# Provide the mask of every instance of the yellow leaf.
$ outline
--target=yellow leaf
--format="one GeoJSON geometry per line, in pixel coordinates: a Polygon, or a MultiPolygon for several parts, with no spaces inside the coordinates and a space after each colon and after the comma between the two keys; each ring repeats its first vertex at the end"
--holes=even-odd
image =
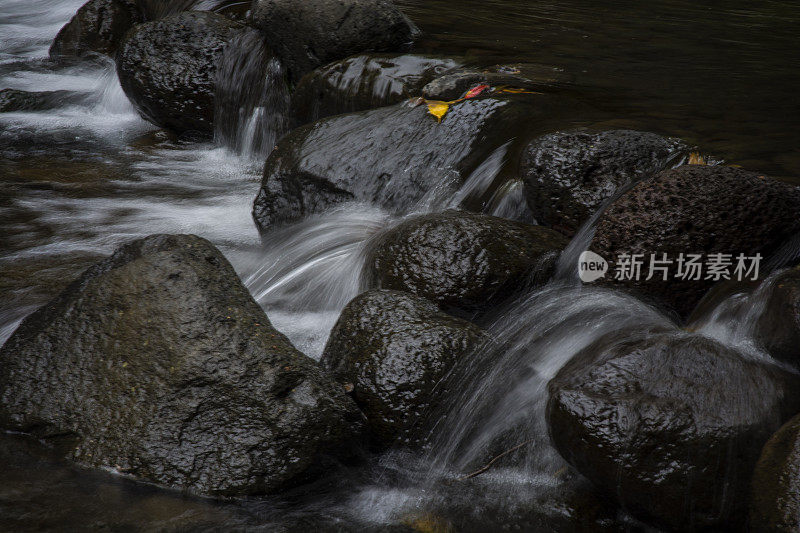
{"type": "Polygon", "coordinates": [[[687,164],[690,165],[707,165],[706,159],[698,152],[690,152],[687,164]]]}
{"type": "Polygon", "coordinates": [[[446,102],[438,101],[427,101],[428,108],[428,112],[432,115],[437,118],[437,122],[440,123],[448,111],[450,106],[450,104],[446,102]]]}
{"type": "Polygon", "coordinates": [[[428,513],[413,516],[407,516],[403,522],[415,531],[422,533],[448,533],[452,531],[452,529],[449,524],[438,517],[428,513]]]}

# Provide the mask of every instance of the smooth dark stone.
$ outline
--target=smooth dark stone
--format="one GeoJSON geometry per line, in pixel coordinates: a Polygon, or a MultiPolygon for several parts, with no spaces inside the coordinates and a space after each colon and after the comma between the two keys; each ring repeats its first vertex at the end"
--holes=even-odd
{"type": "Polygon", "coordinates": [[[450,101],[460,98],[469,90],[480,85],[487,85],[497,88],[507,88],[534,91],[552,91],[570,84],[572,78],[562,70],[557,67],[528,63],[507,65],[495,65],[484,68],[465,67],[452,70],[433,80],[424,86],[422,94],[425,98],[433,100],[450,101]]]}
{"type": "Polygon", "coordinates": [[[123,90],[142,116],[155,124],[178,132],[195,131],[205,135],[213,133],[215,101],[216,66],[226,46],[234,37],[251,30],[220,15],[204,12],[184,12],[138,26],[126,37],[117,56],[117,71],[123,90]]]}
{"type": "Polygon", "coordinates": [[[755,337],[764,348],[774,357],[795,367],[800,367],[800,267],[796,267],[780,274],[774,279],[762,313],[757,321],[755,329],[755,337]]]}
{"type": "Polygon", "coordinates": [[[650,336],[643,340],[624,340],[606,345],[600,341],[577,355],[550,381],[547,419],[553,443],[561,455],[582,474],[618,501],[624,509],[653,526],[676,531],[713,529],[743,530],[751,475],[762,446],[781,424],[800,409],[800,377],[773,365],[752,360],[708,338],[672,333],[650,336]]]}
{"type": "Polygon", "coordinates": [[[732,254],[733,265],[729,271],[732,275],[739,253],[751,258],[759,252],[765,259],[800,229],[800,189],[760,174],[726,166],[687,165],[660,173],[635,185],[612,203],[599,219],[590,248],[609,262],[609,272],[601,283],[632,289],[639,294],[675,311],[682,317],[688,316],[714,282],[704,269],[700,280],[676,279],[677,263],[673,263],[671,273],[665,281],[659,272],[650,280],[645,280],[651,254],[677,262],[680,254],[704,254],[701,262],[706,263],[708,253],[732,254]],[[642,254],[646,264],[639,280],[614,280],[615,271],[620,254],[642,254]]]}
{"type": "Polygon", "coordinates": [[[473,323],[444,314],[436,305],[422,298],[398,291],[372,290],[357,297],[347,305],[333,329],[320,362],[339,381],[352,389],[352,396],[366,417],[374,439],[381,447],[400,442],[406,444],[414,443],[421,435],[413,431],[415,423],[446,394],[440,383],[455,363],[488,341],[488,334],[473,323]]]}
{"type": "Polygon", "coordinates": [[[412,218],[387,231],[370,251],[367,263],[374,285],[381,288],[407,291],[430,300],[448,311],[467,315],[486,310],[528,287],[544,281],[549,277],[556,260],[568,241],[555,231],[539,226],[535,226],[491,216],[460,211],[446,212],[412,218]]]}
{"type": "Polygon", "coordinates": [[[88,466],[113,469],[136,478],[205,495],[228,496],[277,492],[331,468],[334,457],[352,454],[362,427],[361,416],[342,388],[330,381],[318,364],[295,349],[271,324],[222,254],[205,239],[188,235],[157,235],[131,242],[91,268],[53,300],[26,318],[0,350],[0,428],[30,433],[49,442],[69,458],[88,466]]]}
{"type": "Polygon", "coordinates": [[[596,133],[579,131],[548,134],[533,141],[523,152],[520,171],[525,184],[526,198],[533,215],[539,223],[552,227],[568,236],[572,236],[596,211],[608,199],[623,186],[650,176],[668,167],[680,154],[681,142],[651,133],[625,130],[613,130],[596,133]]]}
{"type": "Polygon", "coordinates": [[[292,103],[294,120],[299,125],[310,123],[325,117],[377,108],[395,104],[412,97],[420,96],[424,85],[437,76],[460,65],[459,60],[441,57],[416,55],[365,54],[352,57],[321,67],[306,75],[298,84],[292,96],[292,103]]]}
{"type": "Polygon", "coordinates": [[[0,91],[0,112],[35,111],[43,111],[52,109],[66,105],[79,103],[84,99],[85,95],[64,90],[36,92],[31,92],[12,89],[4,89],[0,91]]]}
{"type": "Polygon", "coordinates": [[[63,58],[77,58],[92,54],[101,54],[113,57],[122,39],[131,28],[144,21],[144,17],[137,3],[133,0],[90,0],[80,8],[70,21],[60,30],[50,48],[49,53],[51,59],[56,60],[63,58]]]}
{"type": "Polygon", "coordinates": [[[800,416],[795,416],[775,433],[764,446],[753,475],[749,523],[751,533],[793,533],[800,530],[800,416]]]}
{"type": "Polygon", "coordinates": [[[262,233],[273,226],[299,220],[310,214],[320,212],[340,203],[353,201],[373,203],[395,214],[404,214],[427,205],[439,205],[449,200],[473,170],[498,148],[512,141],[523,142],[530,137],[529,131],[575,110],[574,103],[544,95],[519,95],[508,97],[479,97],[452,106],[439,124],[424,105],[401,104],[369,111],[330,117],[294,130],[284,137],[267,159],[261,188],[254,203],[253,215],[262,233]]]}
{"type": "Polygon", "coordinates": [[[300,2],[293,0],[252,0],[251,24],[264,32],[269,44],[287,66],[292,81],[297,82],[307,73],[330,62],[365,52],[399,52],[408,50],[420,33],[418,28],[389,0],[304,0],[300,2]]]}

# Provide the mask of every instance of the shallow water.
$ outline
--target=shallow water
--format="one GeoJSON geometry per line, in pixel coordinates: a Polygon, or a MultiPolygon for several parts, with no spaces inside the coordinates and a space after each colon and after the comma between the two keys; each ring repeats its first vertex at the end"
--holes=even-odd
{"type": "MultiPolygon", "coordinates": [[[[274,141],[228,132],[230,146],[177,139],[140,119],[120,89],[111,61],[55,68],[45,60],[52,37],[83,2],[71,0],[0,0],[0,89],[67,90],[80,94],[78,102],[47,112],[0,114],[0,343],[11,334],[21,318],[54,295],[85,268],[129,239],[153,233],[195,233],[219,245],[275,324],[305,353],[317,358],[342,307],[364,287],[360,276],[365,248],[376,234],[399,221],[373,206],[348,206],[304,221],[262,241],[249,214],[260,181],[264,146],[274,141]]],[[[314,497],[290,496],[302,501],[289,512],[286,501],[263,499],[226,505],[198,500],[65,464],[19,436],[3,436],[0,443],[0,529],[76,526],[164,529],[225,526],[303,527],[308,519],[346,528],[381,527],[429,512],[457,514],[458,504],[485,511],[487,527],[504,521],[563,484],[556,474],[562,464],[547,441],[539,414],[521,424],[520,411],[540,412],[544,384],[574,352],[612,328],[643,335],[653,328],[676,329],[667,318],[631,298],[573,287],[566,259],[562,279],[519,301],[489,327],[505,340],[495,360],[478,359],[460,370],[470,390],[453,407],[449,419],[433,429],[431,450],[414,458],[395,451],[356,471],[316,487],[314,497]],[[538,446],[519,449],[514,465],[505,465],[469,483],[452,485],[442,483],[468,471],[504,445],[534,439],[538,446]],[[498,496],[508,505],[499,511],[491,506],[498,496]]],[[[796,126],[800,121],[800,101],[794,94],[800,78],[796,63],[800,12],[789,2],[746,2],[739,0],[702,4],[687,1],[619,2],[496,0],[401,0],[397,2],[426,32],[421,51],[462,56],[479,64],[531,62],[557,66],[572,80],[564,90],[606,117],[604,125],[645,129],[682,138],[731,163],[789,178],[800,176],[796,126]]],[[[758,356],[746,333],[758,295],[731,300],[698,327],[699,332],[758,356]]],[[[460,190],[418,208],[433,211],[462,204],[488,190],[509,154],[504,144],[478,166],[460,190]]],[[[482,208],[487,212],[518,218],[526,217],[520,182],[510,181],[482,208]]],[[[587,227],[564,256],[573,257],[591,230],[587,227]]]]}

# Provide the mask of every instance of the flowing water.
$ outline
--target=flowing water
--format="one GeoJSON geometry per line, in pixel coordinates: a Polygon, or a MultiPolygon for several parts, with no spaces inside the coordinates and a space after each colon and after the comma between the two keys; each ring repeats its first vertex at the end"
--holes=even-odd
{"type": "MultiPolygon", "coordinates": [[[[248,46],[249,55],[226,53],[218,86],[221,94],[215,143],[200,143],[175,137],[140,119],[120,89],[111,60],[56,67],[45,58],[54,35],[79,7],[82,0],[0,0],[0,87],[36,91],[65,90],[73,95],[52,111],[0,113],[0,343],[9,336],[20,320],[87,267],[123,242],[152,233],[193,233],[210,239],[225,253],[275,325],[306,353],[317,358],[342,307],[363,289],[364,252],[374,237],[401,220],[367,204],[342,206],[266,236],[262,242],[249,214],[266,155],[286,128],[287,93],[280,81],[281,66],[262,48],[248,46]]],[[[427,513],[483,512],[501,522],[562,485],[560,459],[549,444],[542,414],[546,383],[568,359],[596,339],[614,333],[628,337],[666,331],[676,335],[705,335],[735,347],[746,357],[765,358],[749,334],[771,285],[749,294],[732,295],[685,331],[652,308],[628,296],[578,285],[573,269],[593,230],[587,225],[563,254],[557,279],[504,309],[488,326],[499,340],[453,372],[460,385],[446,415],[432,429],[425,454],[389,453],[358,470],[318,486],[314,494],[224,504],[198,500],[66,464],[19,435],[0,437],[0,529],[93,525],[118,529],[303,525],[311,517],[348,528],[396,524],[427,513]],[[487,473],[462,483],[459,478],[512,446],[516,451],[487,473]]],[[[800,79],[796,63],[800,10],[787,1],[701,3],[675,0],[610,2],[499,0],[402,0],[397,2],[427,32],[420,50],[483,62],[530,62],[558,66],[568,77],[571,96],[605,114],[604,126],[644,129],[683,139],[726,161],[779,176],[800,177],[796,127],[800,120],[800,102],[794,93],[800,79]]],[[[500,172],[510,159],[508,143],[486,158],[455,193],[446,186],[412,210],[418,213],[465,205],[502,216],[530,221],[520,180],[500,172]],[[494,191],[483,205],[473,204],[488,191],[494,191]]],[[[197,8],[213,8],[221,2],[207,2],[197,8]]]]}

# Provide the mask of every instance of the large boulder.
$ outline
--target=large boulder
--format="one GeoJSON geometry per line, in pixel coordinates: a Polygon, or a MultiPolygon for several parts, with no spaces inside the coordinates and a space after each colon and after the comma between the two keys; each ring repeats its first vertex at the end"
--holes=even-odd
{"type": "Polygon", "coordinates": [[[785,420],[800,409],[800,377],[761,360],[752,360],[710,339],[676,332],[649,336],[643,340],[627,340],[590,346],[565,365],[550,383],[547,417],[552,441],[561,455],[578,471],[620,502],[623,508],[644,521],[669,530],[700,530],[715,527],[725,530],[742,529],[751,476],[762,445],[785,420]]]}
{"type": "Polygon", "coordinates": [[[294,130],[284,137],[267,159],[261,188],[254,203],[254,218],[262,232],[276,225],[301,219],[309,214],[322,211],[338,203],[356,201],[375,204],[395,214],[405,214],[414,209],[449,199],[472,172],[496,150],[511,140],[525,137],[529,128],[544,117],[550,118],[574,111],[574,104],[543,95],[521,95],[514,97],[479,97],[452,106],[439,124],[425,105],[401,104],[368,111],[330,117],[294,130]]]}
{"type": "Polygon", "coordinates": [[[252,0],[251,24],[263,31],[267,37],[269,44],[286,64],[292,80],[296,83],[302,76],[320,66],[353,55],[366,52],[400,52],[409,48],[419,33],[418,29],[390,0],[304,0],[300,2],[293,0],[252,0]]]}
{"type": "Polygon", "coordinates": [[[764,446],[753,475],[749,523],[751,531],[757,533],[794,533],[800,530],[800,416],[795,416],[775,433],[764,446]]]}
{"type": "Polygon", "coordinates": [[[614,286],[631,288],[657,303],[664,304],[684,317],[688,315],[706,292],[718,280],[711,270],[703,269],[698,280],[691,276],[677,277],[680,255],[701,254],[701,265],[711,261],[710,254],[730,254],[729,277],[734,275],[738,256],[753,257],[760,253],[765,259],[800,228],[800,188],[779,181],[756,173],[730,167],[689,165],[662,172],[651,178],[638,183],[611,204],[599,219],[590,248],[608,261],[611,269],[603,282],[614,286]],[[644,264],[639,280],[635,275],[617,280],[616,273],[624,254],[640,254],[644,264]],[[662,271],[656,271],[652,279],[647,280],[651,253],[659,260],[665,257],[673,262],[665,280],[662,271]]]}
{"type": "Polygon", "coordinates": [[[754,331],[756,340],[774,357],[795,367],[800,367],[800,267],[796,267],[778,274],[774,279],[770,280],[763,311],[756,322],[754,331]]]}
{"type": "Polygon", "coordinates": [[[382,235],[369,253],[367,263],[372,280],[377,287],[410,292],[436,303],[446,310],[460,314],[470,314],[485,310],[538,281],[542,281],[549,276],[561,250],[567,245],[567,239],[550,229],[486,215],[451,210],[440,213],[416,217],[407,220],[382,235]]]}
{"type": "Polygon", "coordinates": [[[213,132],[215,101],[216,68],[226,45],[236,36],[251,30],[219,14],[192,11],[169,16],[163,19],[139,25],[128,34],[117,55],[117,70],[121,86],[135,107],[143,117],[157,125],[180,132],[193,131],[209,135],[213,132]]]}
{"type": "Polygon", "coordinates": [[[319,68],[308,74],[299,82],[292,96],[293,117],[297,124],[302,125],[330,116],[382,107],[398,103],[413,96],[419,96],[424,85],[444,72],[460,65],[459,60],[441,57],[409,54],[400,55],[378,54],[361,54],[319,68]]]}
{"type": "Polygon", "coordinates": [[[111,469],[148,481],[203,494],[228,496],[272,492],[300,482],[330,465],[329,460],[345,447],[352,448],[363,423],[355,405],[315,362],[296,350],[269,322],[222,254],[206,240],[193,236],[155,235],[129,243],[90,269],[52,301],[27,317],[0,350],[0,428],[30,433],[58,445],[68,457],[86,465],[111,469]]]}
{"type": "Polygon", "coordinates": [[[597,133],[581,131],[552,133],[538,138],[526,147],[521,160],[520,174],[524,181],[527,202],[536,220],[571,237],[588,220],[597,209],[619,189],[627,184],[650,176],[667,167],[680,152],[681,143],[652,133],[624,130],[611,130],[597,133]]]}
{"type": "Polygon", "coordinates": [[[77,58],[93,54],[101,54],[113,57],[120,42],[128,30],[145,20],[135,0],[90,0],[82,6],[67,24],[60,30],[50,48],[49,53],[51,59],[56,60],[63,58],[77,58]]]}
{"type": "Polygon", "coordinates": [[[488,340],[488,335],[481,329],[467,321],[449,316],[425,299],[402,292],[385,290],[371,290],[357,297],[346,306],[332,331],[320,362],[336,379],[352,388],[353,397],[367,418],[368,424],[377,443],[386,446],[399,440],[405,443],[413,441],[414,435],[408,431],[443,393],[437,387],[458,359],[466,357],[488,340]]]}

